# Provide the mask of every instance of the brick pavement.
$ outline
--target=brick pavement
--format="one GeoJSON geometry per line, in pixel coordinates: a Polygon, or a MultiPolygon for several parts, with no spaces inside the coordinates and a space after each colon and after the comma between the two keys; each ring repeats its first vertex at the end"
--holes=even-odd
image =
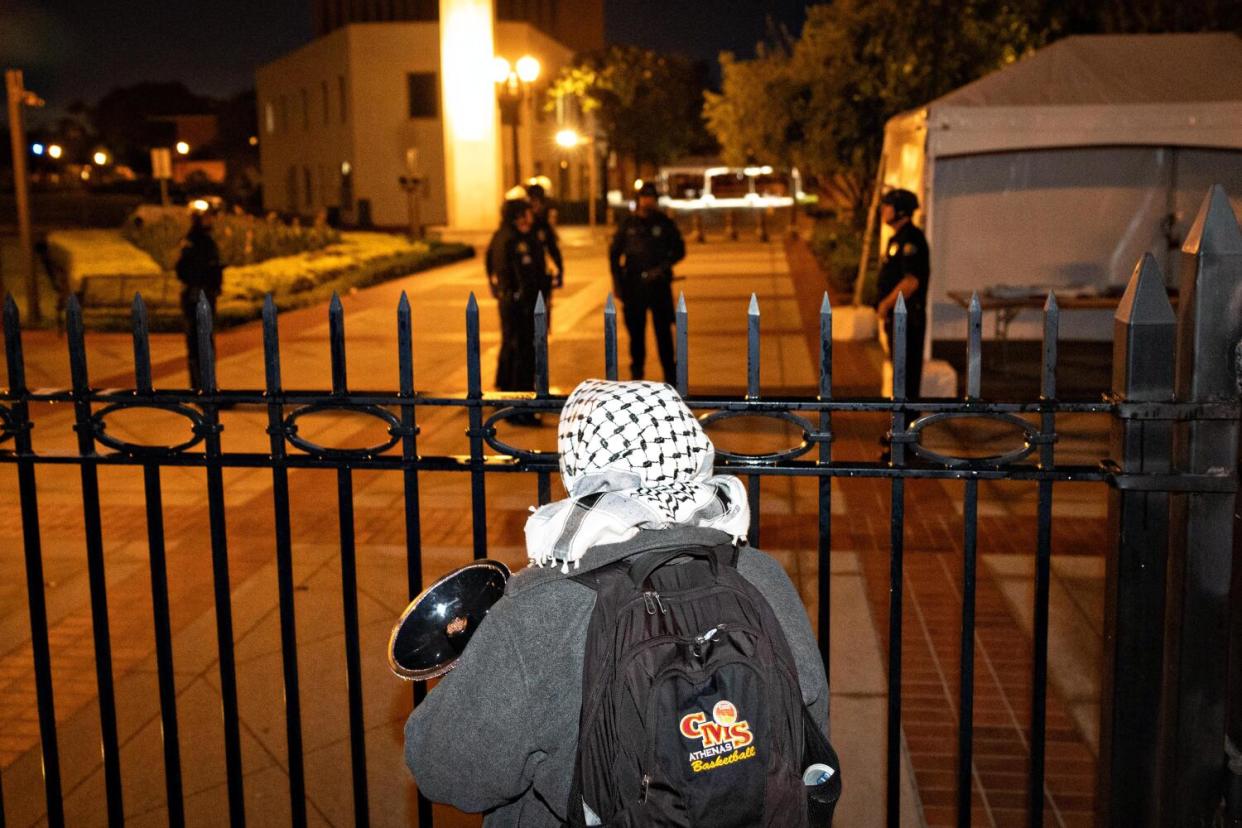
{"type": "MultiPolygon", "coordinates": [[[[920,798],[906,803],[905,816],[937,825],[953,822],[961,524],[958,489],[914,480],[907,484],[906,622],[903,631],[905,732],[920,798]]],[[[279,680],[270,490],[262,472],[226,474],[231,568],[243,710],[248,805],[278,822],[285,780],[279,680]]],[[[331,781],[347,763],[340,661],[340,571],[331,547],[337,535],[335,492],[321,471],[291,473],[299,632],[305,709],[339,721],[308,743],[307,768],[313,819],[326,824],[348,824],[350,796],[331,781]]],[[[764,381],[804,389],[815,379],[793,303],[805,292],[782,275],[777,246],[732,246],[728,265],[713,256],[718,248],[692,248],[690,279],[692,385],[736,386],[746,294],[757,289],[764,313],[764,381]]],[[[81,750],[96,741],[93,658],[85,596],[77,474],[44,467],[40,480],[58,718],[63,723],[62,760],[71,813],[87,814],[99,795],[98,749],[81,750]]],[[[105,479],[104,519],[115,672],[121,704],[128,805],[137,821],[158,822],[163,800],[160,783],[130,791],[131,765],[146,755],[158,766],[158,707],[151,708],[151,609],[140,473],[126,470],[105,479]]],[[[975,765],[977,824],[1012,825],[1024,810],[1024,742],[1029,693],[1029,637],[989,566],[979,566],[975,765]]],[[[420,387],[454,388],[461,378],[460,308],[476,279],[473,262],[346,297],[352,379],[361,386],[389,387],[396,371],[389,333],[396,294],[407,287],[416,306],[415,365],[420,387]]],[[[179,693],[188,703],[214,687],[214,629],[200,471],[165,471],[165,508],[179,693]]],[[[399,476],[359,472],[354,486],[365,652],[380,648],[388,625],[404,603],[399,476]]],[[[834,590],[857,577],[867,633],[882,645],[887,616],[888,489],[882,481],[850,480],[834,484],[833,549],[857,558],[858,570],[838,570],[834,551],[834,590]]],[[[10,825],[38,812],[37,756],[29,644],[0,649],[0,773],[10,825]]],[[[377,821],[407,822],[413,791],[394,762],[408,694],[375,663],[365,667],[373,812],[383,791],[396,798],[377,821]]],[[[764,486],[762,541],[790,571],[814,615],[816,558],[811,481],[768,481],[764,486]]],[[[1075,825],[1089,805],[1094,753],[1049,688],[1049,824],[1075,825]]],[[[563,388],[599,369],[599,271],[576,285],[558,297],[552,351],[552,383],[563,388]]],[[[425,572],[440,572],[460,561],[470,528],[467,481],[462,476],[428,475],[422,480],[425,572]]],[[[1032,495],[981,486],[980,554],[1032,555],[1032,495]]],[[[285,371],[289,386],[326,385],[326,325],[320,308],[281,316],[285,371]]],[[[519,565],[521,529],[535,481],[489,478],[489,543],[495,557],[519,565]]],[[[856,619],[843,614],[849,595],[834,595],[834,713],[863,708],[878,691],[858,684],[856,619]]],[[[1056,554],[1095,554],[1104,545],[1104,529],[1089,495],[1074,496],[1055,524],[1056,554]]],[[[257,330],[252,326],[220,335],[222,383],[234,386],[258,386],[257,330]]],[[[27,641],[20,561],[0,555],[0,641],[27,641]]],[[[837,345],[838,393],[875,395],[879,358],[873,346],[837,345]]],[[[872,457],[884,423],[876,417],[837,415],[835,451],[839,457],[872,457]]],[[[129,385],[127,336],[92,335],[92,373],[110,385],[129,385]]],[[[27,337],[32,385],[64,384],[63,341],[41,332],[27,337]]],[[[195,814],[218,814],[223,803],[222,772],[198,761],[187,773],[187,804],[195,814]]],[[[183,761],[201,749],[218,758],[220,737],[213,717],[197,716],[183,708],[183,761]]],[[[423,450],[463,450],[461,420],[443,411],[423,420],[423,450]]],[[[240,410],[225,414],[226,436],[240,446],[263,446],[263,412],[240,410]]],[[[176,336],[153,341],[158,385],[184,383],[176,336]]],[[[20,528],[14,497],[0,499],[0,549],[19,550],[20,528]]],[[[72,438],[68,411],[41,418],[41,448],[72,438]]],[[[314,427],[342,444],[362,442],[369,424],[325,421],[314,427]]],[[[853,800],[840,824],[879,824],[881,803],[853,800]]],[[[494,312],[484,303],[484,365],[491,365],[497,345],[494,312]]],[[[589,247],[569,255],[581,273],[600,251],[589,247]]],[[[546,427],[520,438],[549,449],[555,437],[546,427]]],[[[2,465],[0,492],[16,492],[12,466],[2,465]]],[[[844,755],[847,769],[864,767],[861,744],[844,755]]],[[[437,825],[478,824],[444,810],[437,825]]],[[[853,792],[872,790],[879,780],[854,777],[853,792]]],[[[1088,454],[1097,435],[1087,427],[1078,439],[1088,454]]],[[[869,740],[881,746],[882,718],[869,740]]],[[[850,722],[840,722],[838,739],[847,739],[850,722]]],[[[117,427],[141,433],[142,422],[117,427]]]]}

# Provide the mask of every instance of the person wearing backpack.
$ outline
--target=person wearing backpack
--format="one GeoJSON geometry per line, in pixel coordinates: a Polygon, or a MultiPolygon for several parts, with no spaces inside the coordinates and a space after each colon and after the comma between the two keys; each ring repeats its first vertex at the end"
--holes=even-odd
{"type": "Polygon", "coordinates": [[[828,741],[828,686],[809,621],[795,587],[777,561],[744,543],[750,515],[745,489],[737,477],[713,474],[715,449],[677,393],[665,383],[587,380],[566,401],[557,429],[561,471],[568,497],[534,511],[525,530],[530,565],[512,577],[453,668],[412,712],[405,729],[405,760],[424,796],[469,812],[485,812],[484,826],[782,826],[828,825],[841,782],[838,760],[828,741]]]}

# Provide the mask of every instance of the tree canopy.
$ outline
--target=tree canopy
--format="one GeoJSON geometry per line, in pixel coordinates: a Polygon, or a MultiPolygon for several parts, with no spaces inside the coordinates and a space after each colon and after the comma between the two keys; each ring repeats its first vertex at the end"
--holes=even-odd
{"type": "Polygon", "coordinates": [[[893,115],[918,106],[1006,64],[1068,33],[1175,31],[1242,28],[1242,4],[1210,0],[1191,4],[1169,0],[1132,0],[1113,2],[1088,0],[835,0],[810,7],[799,38],[783,36],[761,46],[755,59],[741,62],[728,53],[721,55],[722,92],[706,94],[703,115],[729,163],[765,162],[796,166],[823,191],[851,206],[855,223],[865,221],[866,201],[882,147],[884,123],[893,115]]]}
{"type": "Polygon", "coordinates": [[[560,72],[549,90],[550,106],[555,106],[558,99],[576,101],[583,114],[592,114],[611,149],[640,163],[661,164],[681,155],[715,148],[704,127],[700,112],[706,72],[687,58],[632,46],[613,46],[606,49],[582,54],[560,72]]]}

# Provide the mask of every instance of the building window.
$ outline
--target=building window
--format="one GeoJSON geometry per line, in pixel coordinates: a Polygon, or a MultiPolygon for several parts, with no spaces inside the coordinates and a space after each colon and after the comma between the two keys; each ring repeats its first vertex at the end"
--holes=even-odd
{"type": "Polygon", "coordinates": [[[321,81],[321,92],[322,106],[323,122],[325,126],[329,123],[330,115],[330,109],[329,90],[327,81],[321,81]]]}
{"type": "Polygon", "coordinates": [[[264,127],[267,133],[274,133],[276,128],[275,111],[274,107],[271,101],[266,101],[264,107],[264,127]]]}
{"type": "Polygon", "coordinates": [[[345,124],[347,116],[347,93],[345,75],[338,75],[338,90],[340,122],[345,124]]]}
{"type": "Polygon", "coordinates": [[[280,118],[280,128],[283,133],[289,131],[289,110],[287,96],[281,95],[279,100],[280,118]]]}
{"type": "Polygon", "coordinates": [[[309,103],[307,90],[304,88],[300,90],[300,94],[302,121],[303,130],[309,130],[309,103]]]}
{"type": "Polygon", "coordinates": [[[303,172],[304,196],[304,206],[310,208],[313,204],[313,184],[311,171],[308,166],[303,166],[302,171],[303,172]]]}
{"type": "Polygon", "coordinates": [[[297,167],[290,165],[287,171],[286,178],[286,203],[288,211],[293,212],[297,210],[297,167]]]}
{"type": "Polygon", "coordinates": [[[408,94],[408,109],[410,118],[439,118],[439,99],[436,73],[411,73],[407,74],[408,94]]]}

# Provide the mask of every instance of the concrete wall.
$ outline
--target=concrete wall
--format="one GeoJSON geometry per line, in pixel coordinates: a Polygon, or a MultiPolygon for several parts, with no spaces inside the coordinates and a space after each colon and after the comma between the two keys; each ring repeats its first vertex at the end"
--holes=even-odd
{"type": "MultiPolygon", "coordinates": [[[[358,200],[369,200],[372,223],[385,227],[406,227],[408,200],[397,179],[406,172],[406,150],[417,147],[419,171],[426,181],[420,203],[421,222],[432,226],[446,221],[443,127],[441,118],[409,118],[407,74],[440,71],[438,24],[421,22],[351,23],[260,69],[257,75],[260,150],[265,209],[296,212],[310,216],[322,207],[339,206],[346,223],[359,220],[358,200]],[[353,203],[341,202],[342,164],[351,174],[353,203]],[[342,78],[346,89],[345,120],[340,118],[339,85],[342,78]],[[322,83],[328,83],[328,120],[323,118],[322,83]],[[303,89],[308,99],[308,116],[304,126],[302,111],[303,89]],[[310,202],[306,198],[305,177],[308,170],[312,181],[310,202]]],[[[532,106],[527,108],[519,140],[524,179],[541,170],[557,187],[559,162],[566,157],[553,140],[558,128],[554,114],[541,111],[548,82],[572,57],[573,51],[527,23],[498,22],[495,31],[497,53],[512,60],[529,53],[540,59],[543,69],[532,90],[532,106]]],[[[505,166],[504,186],[512,186],[510,130],[504,127],[499,141],[505,166]]]]}
{"type": "Polygon", "coordinates": [[[353,165],[353,126],[358,112],[349,93],[350,73],[347,32],[338,31],[310,43],[300,49],[258,70],[256,87],[259,125],[260,164],[263,176],[265,209],[311,215],[324,207],[341,207],[347,217],[349,205],[341,205],[342,165],[353,165]],[[327,105],[325,118],[324,83],[327,87],[327,105]],[[342,114],[342,86],[345,90],[344,110],[342,114]],[[305,184],[310,178],[309,198],[305,184]]]}

